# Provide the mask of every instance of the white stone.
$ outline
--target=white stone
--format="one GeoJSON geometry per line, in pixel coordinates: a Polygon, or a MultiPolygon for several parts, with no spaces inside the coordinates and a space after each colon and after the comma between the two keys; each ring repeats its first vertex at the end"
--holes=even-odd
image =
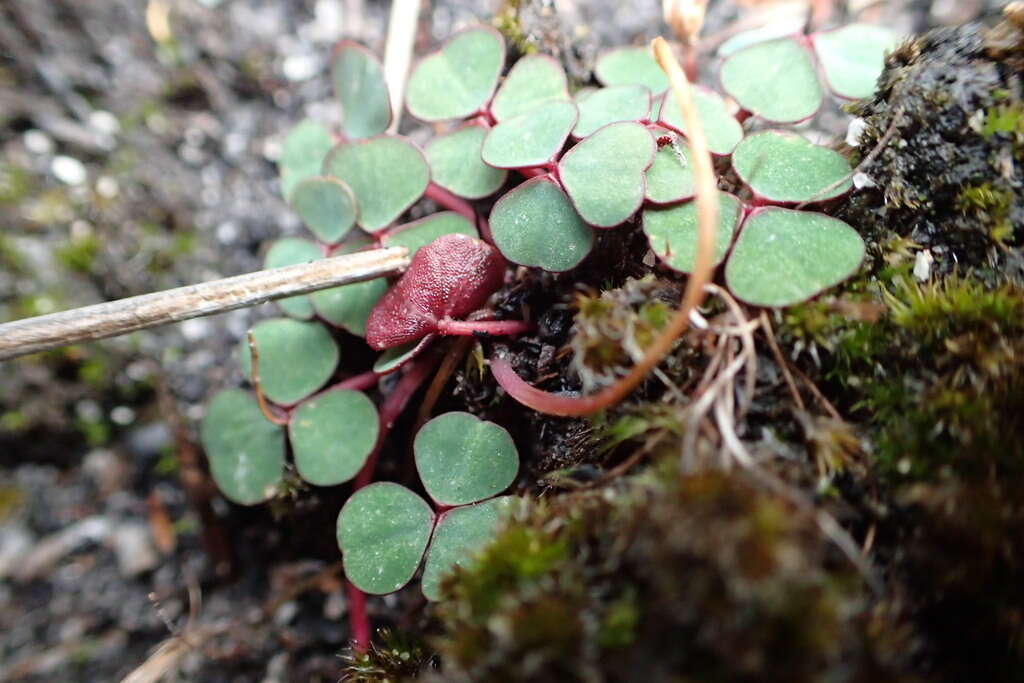
{"type": "Polygon", "coordinates": [[[51,163],[51,171],[58,180],[68,185],[80,185],[86,181],[87,177],[87,170],[84,164],[76,158],[61,155],[54,157],[51,163]]]}
{"type": "Polygon", "coordinates": [[[866,123],[865,119],[859,117],[851,120],[848,126],[845,143],[852,147],[859,147],[866,127],[866,123]]]}
{"type": "Polygon", "coordinates": [[[30,152],[41,155],[51,154],[54,148],[54,144],[51,138],[46,134],[36,129],[30,129],[23,134],[23,140],[26,147],[30,152]]]}
{"type": "Polygon", "coordinates": [[[118,120],[112,113],[102,110],[95,110],[89,114],[89,125],[96,130],[107,135],[112,136],[120,132],[120,124],[118,120]]]}
{"type": "Polygon", "coordinates": [[[934,262],[934,258],[929,250],[926,249],[917,253],[913,270],[914,277],[921,281],[927,281],[930,277],[930,266],[934,262]]]}
{"type": "Polygon", "coordinates": [[[119,185],[116,179],[110,176],[100,176],[96,183],[96,192],[101,196],[107,199],[112,199],[118,195],[119,191],[119,185]]]}
{"type": "Polygon", "coordinates": [[[872,188],[876,186],[876,184],[872,178],[868,174],[861,172],[856,172],[852,179],[854,187],[857,189],[872,188]]]}
{"type": "Polygon", "coordinates": [[[285,58],[282,65],[282,71],[287,79],[294,82],[306,80],[314,76],[318,72],[320,67],[318,59],[314,56],[309,54],[292,54],[285,58]]]}
{"type": "Polygon", "coordinates": [[[111,539],[120,572],[125,578],[131,578],[153,569],[159,564],[160,558],[152,543],[149,530],[145,524],[138,522],[130,522],[117,527],[111,539]]]}

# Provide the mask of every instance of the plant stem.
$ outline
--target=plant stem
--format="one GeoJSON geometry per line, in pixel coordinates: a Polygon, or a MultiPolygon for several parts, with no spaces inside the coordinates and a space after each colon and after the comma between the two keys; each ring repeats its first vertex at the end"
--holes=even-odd
{"type": "Polygon", "coordinates": [[[428,185],[425,194],[426,197],[444,208],[456,212],[475,224],[476,218],[476,211],[467,201],[453,194],[431,181],[428,185]]]}
{"type": "Polygon", "coordinates": [[[515,320],[487,321],[461,321],[446,317],[438,321],[437,330],[441,335],[456,336],[512,336],[522,334],[531,330],[533,326],[530,322],[515,320]]]}
{"type": "Polygon", "coordinates": [[[290,420],[290,413],[285,408],[285,416],[277,416],[271,409],[261,387],[259,368],[259,362],[260,358],[254,334],[251,328],[247,334],[247,340],[250,353],[250,380],[253,386],[257,399],[258,405],[265,418],[270,422],[274,424],[283,426],[288,424],[290,420]]]}
{"type": "Polygon", "coordinates": [[[393,391],[384,399],[379,412],[380,427],[376,446],[366,463],[355,479],[354,489],[358,490],[371,482],[381,448],[396,420],[419,387],[426,379],[434,367],[436,358],[432,353],[414,360],[409,368],[398,382],[393,391]]]}
{"type": "Polygon", "coordinates": [[[613,385],[592,396],[578,397],[556,395],[532,387],[518,376],[507,360],[499,358],[491,359],[491,367],[495,378],[514,399],[537,411],[560,416],[580,416],[589,415],[616,404],[630,394],[671,350],[676,340],[689,325],[691,312],[702,302],[713,270],[713,254],[718,214],[717,183],[703,126],[698,113],[690,84],[667,42],[657,37],[652,44],[656,59],[668,76],[688,130],[694,166],[698,220],[698,241],[694,267],[684,291],[680,305],[667,326],[646,350],[643,357],[628,374],[613,385]]]}
{"type": "Polygon", "coordinates": [[[340,389],[348,389],[362,391],[372,388],[378,383],[380,376],[371,370],[348,378],[336,384],[333,388],[340,389]]]}
{"type": "MultiPolygon", "coordinates": [[[[434,365],[432,356],[416,359],[395,388],[385,399],[379,412],[380,427],[375,448],[354,481],[353,492],[357,491],[371,483],[376,465],[382,446],[394,423],[416,391],[432,370],[434,365]]],[[[365,652],[369,646],[371,638],[371,628],[367,614],[365,594],[346,578],[346,585],[349,602],[349,621],[354,650],[365,652]]]]}
{"type": "Polygon", "coordinates": [[[345,582],[348,599],[348,607],[350,630],[354,649],[359,652],[365,652],[369,647],[371,639],[371,628],[367,612],[366,595],[346,578],[345,582]]]}
{"type": "Polygon", "coordinates": [[[683,44],[684,71],[686,76],[690,81],[694,81],[698,80],[699,72],[699,61],[697,45],[693,42],[688,41],[683,44]]]}
{"type": "Polygon", "coordinates": [[[463,337],[452,341],[448,351],[445,355],[441,364],[426,392],[420,405],[412,434],[418,433],[419,429],[429,418],[431,413],[445,386],[458,365],[475,341],[468,337],[463,337]]]}
{"type": "Polygon", "coordinates": [[[541,176],[549,175],[551,170],[546,167],[540,166],[538,167],[533,167],[516,169],[519,173],[528,179],[541,176]]]}

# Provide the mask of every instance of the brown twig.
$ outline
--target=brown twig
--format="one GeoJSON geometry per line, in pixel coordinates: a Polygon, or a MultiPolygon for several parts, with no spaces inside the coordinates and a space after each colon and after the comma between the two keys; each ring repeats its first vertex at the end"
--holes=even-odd
{"type": "Polygon", "coordinates": [[[86,341],[91,341],[125,334],[129,332],[198,317],[217,314],[277,299],[400,273],[409,264],[408,251],[405,247],[372,250],[240,275],[223,279],[0,324],[0,361],[28,354],[86,341]]]}
{"type": "Polygon", "coordinates": [[[766,312],[762,311],[761,316],[761,321],[765,336],[774,358],[781,371],[794,401],[800,410],[804,411],[806,408],[801,395],[797,388],[789,369],[789,365],[780,348],[775,337],[771,324],[766,312]]]}
{"type": "Polygon", "coordinates": [[[271,423],[284,426],[288,424],[289,420],[287,416],[278,416],[271,409],[262,389],[261,385],[259,369],[259,362],[260,358],[255,338],[254,332],[250,329],[247,334],[247,338],[250,355],[250,380],[254,389],[259,407],[265,418],[271,423]]]}
{"type": "Polygon", "coordinates": [[[824,196],[848,182],[872,163],[890,142],[896,131],[902,114],[902,108],[894,113],[893,118],[882,137],[868,155],[848,174],[827,186],[813,193],[811,197],[796,206],[795,210],[802,210],[815,201],[820,197],[824,196]]]}
{"type": "Polygon", "coordinates": [[[420,427],[428,420],[445,386],[459,363],[476,340],[472,337],[459,337],[452,343],[425,394],[418,410],[414,427],[410,432],[414,434],[418,432],[420,427]]]}
{"type": "Polygon", "coordinates": [[[828,400],[812,380],[798,367],[790,361],[789,365],[790,369],[805,385],[815,398],[829,414],[833,418],[839,420],[843,420],[842,416],[832,403],[828,400]]]}

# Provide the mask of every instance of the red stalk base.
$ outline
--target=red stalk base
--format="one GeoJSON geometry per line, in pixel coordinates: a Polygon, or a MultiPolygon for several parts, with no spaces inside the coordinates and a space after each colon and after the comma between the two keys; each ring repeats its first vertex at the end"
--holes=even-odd
{"type": "Polygon", "coordinates": [[[529,332],[532,328],[532,324],[525,321],[510,320],[506,321],[462,321],[449,318],[442,318],[437,325],[437,330],[440,334],[450,336],[480,336],[484,337],[497,336],[512,336],[529,332]]]}
{"type": "Polygon", "coordinates": [[[380,376],[372,370],[343,380],[337,384],[335,388],[342,389],[348,389],[362,391],[372,388],[378,383],[380,376]]]}
{"type": "Polygon", "coordinates": [[[476,212],[472,205],[465,200],[457,196],[432,182],[430,182],[425,192],[425,196],[442,207],[457,213],[468,219],[471,222],[475,224],[476,220],[476,212]]]}
{"type": "Polygon", "coordinates": [[[498,384],[514,399],[525,406],[546,414],[567,417],[585,416],[607,407],[613,403],[613,395],[607,390],[588,396],[568,396],[551,393],[535,388],[518,376],[508,361],[502,358],[491,358],[490,363],[491,372],[498,384]]]}
{"type": "Polygon", "coordinates": [[[366,594],[356,587],[346,579],[345,583],[349,603],[348,607],[350,628],[351,632],[353,647],[357,652],[365,652],[369,647],[371,639],[371,629],[368,617],[366,603],[366,594]]]}

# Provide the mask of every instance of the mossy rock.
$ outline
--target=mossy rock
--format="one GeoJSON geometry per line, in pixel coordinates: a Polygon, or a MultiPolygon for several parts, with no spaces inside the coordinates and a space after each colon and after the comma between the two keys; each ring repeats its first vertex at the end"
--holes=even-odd
{"type": "Polygon", "coordinates": [[[938,29],[903,44],[889,55],[874,98],[850,106],[851,112],[865,120],[859,150],[865,156],[892,131],[879,156],[863,169],[876,187],[856,193],[840,216],[870,239],[883,239],[891,231],[931,250],[936,273],[973,270],[993,281],[1007,275],[1018,278],[1024,275],[1024,163],[1024,84],[1011,64],[1014,53],[1001,48],[1008,33],[1021,39],[1021,32],[1005,21],[999,29],[988,30],[978,25],[938,29]]]}

